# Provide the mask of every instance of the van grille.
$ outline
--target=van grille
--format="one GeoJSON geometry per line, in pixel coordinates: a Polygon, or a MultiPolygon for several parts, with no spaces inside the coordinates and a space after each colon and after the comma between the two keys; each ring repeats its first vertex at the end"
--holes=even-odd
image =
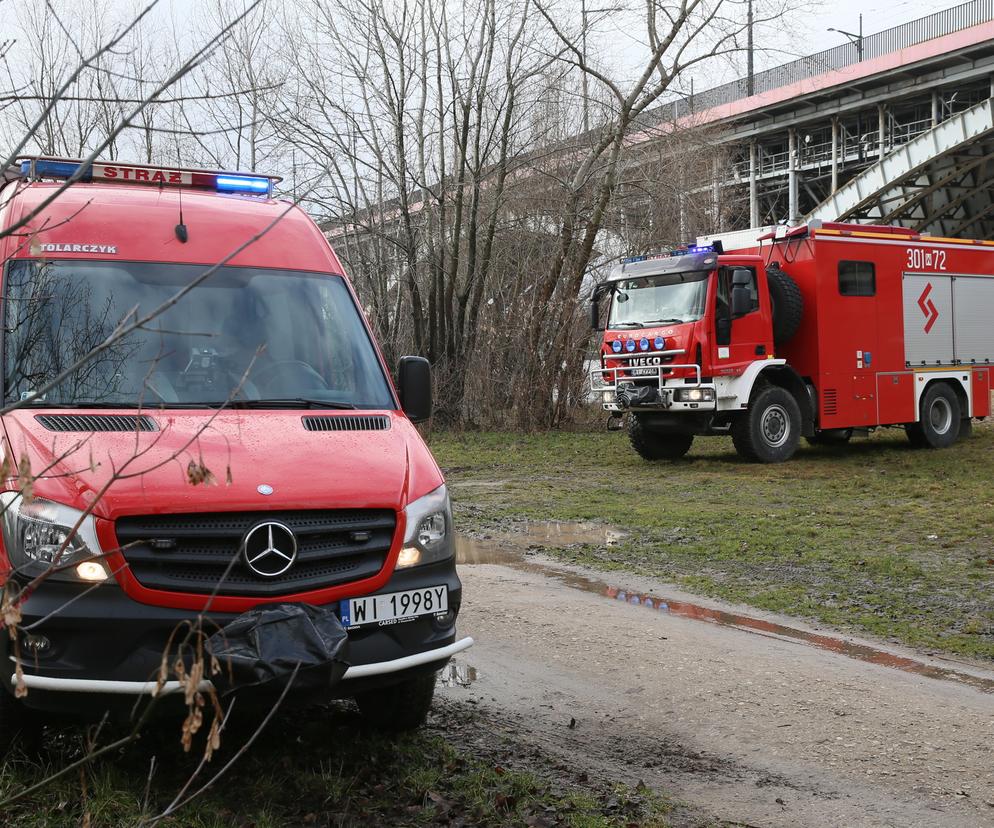
{"type": "Polygon", "coordinates": [[[390,428],[389,418],[382,415],[333,415],[329,416],[310,415],[302,417],[303,427],[309,431],[359,431],[386,430],[390,428]]]}
{"type": "Polygon", "coordinates": [[[156,421],[149,416],[141,415],[91,415],[73,414],[71,415],[37,415],[35,419],[41,425],[50,431],[63,432],[130,432],[141,431],[150,432],[159,431],[156,421]]]}
{"type": "Polygon", "coordinates": [[[117,539],[134,577],[146,588],[188,593],[249,596],[280,596],[333,586],[374,576],[383,568],[393,537],[397,517],[392,510],[302,510],[163,515],[122,517],[116,521],[117,539]],[[241,556],[242,539],[253,526],[273,520],[289,526],[298,541],[297,559],[287,572],[269,580],[251,571],[241,556]]]}
{"type": "Polygon", "coordinates": [[[834,415],[838,413],[837,389],[825,389],[823,393],[823,410],[825,415],[834,415]]]}

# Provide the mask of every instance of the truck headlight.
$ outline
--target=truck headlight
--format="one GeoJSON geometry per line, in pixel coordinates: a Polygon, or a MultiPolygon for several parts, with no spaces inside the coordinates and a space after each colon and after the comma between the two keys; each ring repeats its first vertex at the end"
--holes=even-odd
{"type": "Polygon", "coordinates": [[[453,557],[454,551],[450,500],[444,484],[410,504],[405,508],[406,522],[405,540],[397,561],[396,568],[404,568],[441,561],[453,557]]]}
{"type": "Polygon", "coordinates": [[[94,517],[68,506],[42,499],[25,502],[18,492],[0,492],[0,503],[3,509],[2,530],[5,550],[12,566],[29,577],[38,575],[51,568],[56,568],[47,577],[59,580],[103,581],[109,577],[110,573],[104,561],[98,557],[103,553],[97,539],[94,517]],[[78,522],[79,528],[73,531],[78,522]]]}
{"type": "Polygon", "coordinates": [[[677,389],[675,392],[675,401],[680,402],[713,402],[715,399],[715,390],[712,388],[687,388],[685,389],[677,389]]]}

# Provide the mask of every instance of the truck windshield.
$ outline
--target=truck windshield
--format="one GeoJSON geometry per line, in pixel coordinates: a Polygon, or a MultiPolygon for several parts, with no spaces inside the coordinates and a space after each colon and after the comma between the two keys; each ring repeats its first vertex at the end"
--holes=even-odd
{"type": "Polygon", "coordinates": [[[618,282],[614,294],[608,327],[613,328],[634,328],[665,324],[676,324],[698,320],[704,315],[709,271],[688,272],[649,276],[618,282]]]}
{"type": "Polygon", "coordinates": [[[155,309],[203,274],[207,266],[124,262],[15,260],[8,264],[5,287],[4,402],[23,400],[45,407],[215,406],[225,404],[263,407],[268,402],[284,407],[394,408],[394,401],[379,361],[344,279],[333,275],[234,267],[221,268],[142,328],[131,331],[88,360],[83,358],[122,326],[155,309]],[[40,391],[67,370],[66,378],[39,396],[40,391]]]}

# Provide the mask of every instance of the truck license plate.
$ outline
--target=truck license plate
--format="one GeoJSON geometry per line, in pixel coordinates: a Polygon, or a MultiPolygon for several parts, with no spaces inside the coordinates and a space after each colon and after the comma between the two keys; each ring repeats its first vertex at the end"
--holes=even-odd
{"type": "Polygon", "coordinates": [[[342,625],[347,628],[373,624],[383,625],[401,623],[421,616],[445,613],[448,609],[447,586],[441,585],[399,592],[366,596],[359,598],[345,599],[340,602],[340,613],[342,625]]]}

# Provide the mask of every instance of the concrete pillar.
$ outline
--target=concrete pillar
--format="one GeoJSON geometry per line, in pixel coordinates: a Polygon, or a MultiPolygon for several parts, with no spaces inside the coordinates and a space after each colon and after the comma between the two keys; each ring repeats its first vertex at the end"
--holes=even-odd
{"type": "Polygon", "coordinates": [[[797,139],[796,130],[792,128],[789,131],[788,172],[788,223],[792,225],[796,223],[799,217],[798,188],[797,151],[797,139]]]}
{"type": "Polygon", "coordinates": [[[839,123],[838,118],[833,118],[831,130],[831,193],[833,194],[837,191],[838,187],[839,151],[839,123]]]}
{"type": "Polygon", "coordinates": [[[941,119],[941,101],[940,94],[936,91],[934,91],[931,96],[931,124],[933,128],[938,125],[941,119]]]}
{"type": "Polygon", "coordinates": [[[757,164],[758,148],[755,139],[750,142],[749,165],[749,192],[750,214],[750,228],[755,228],[759,226],[758,182],[757,176],[758,174],[757,164]]]}
{"type": "Polygon", "coordinates": [[[716,155],[712,162],[712,216],[713,232],[717,233],[722,231],[721,223],[720,180],[720,160],[716,155]]]}
{"type": "Polygon", "coordinates": [[[883,158],[886,153],[885,143],[886,133],[886,106],[881,103],[878,107],[878,157],[883,158]]]}

